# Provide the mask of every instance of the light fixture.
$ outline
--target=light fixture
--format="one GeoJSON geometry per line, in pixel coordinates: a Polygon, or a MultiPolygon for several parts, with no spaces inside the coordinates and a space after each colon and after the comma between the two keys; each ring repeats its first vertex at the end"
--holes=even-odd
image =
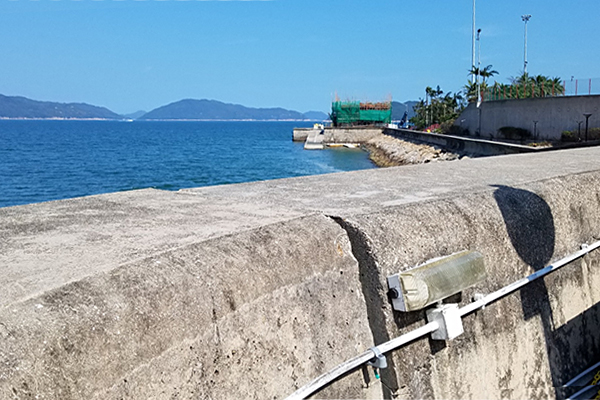
{"type": "Polygon", "coordinates": [[[389,294],[392,300],[393,309],[399,311],[413,311],[422,309],[432,304],[440,301],[478,283],[487,277],[482,254],[474,251],[464,251],[447,256],[434,259],[414,268],[388,277],[389,294]]]}

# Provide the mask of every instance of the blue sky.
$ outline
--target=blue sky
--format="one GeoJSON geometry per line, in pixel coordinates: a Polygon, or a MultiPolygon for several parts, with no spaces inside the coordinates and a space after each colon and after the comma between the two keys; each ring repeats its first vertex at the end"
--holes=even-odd
{"type": "MultiPolygon", "coordinates": [[[[471,30],[472,0],[275,0],[271,1],[83,0],[0,0],[0,93],[58,102],[83,102],[103,106],[120,113],[148,110],[185,98],[204,98],[256,107],[281,107],[301,111],[316,110],[327,111],[335,92],[343,99],[384,100],[391,94],[396,101],[416,100],[424,95],[424,87],[440,85],[444,91],[458,91],[464,85],[471,62],[471,30]]],[[[481,66],[491,64],[500,73],[496,79],[504,83],[523,70],[523,14],[532,14],[528,27],[528,72],[566,78],[599,78],[600,1],[596,0],[557,1],[553,0],[477,0],[477,27],[481,29],[481,66]]]]}

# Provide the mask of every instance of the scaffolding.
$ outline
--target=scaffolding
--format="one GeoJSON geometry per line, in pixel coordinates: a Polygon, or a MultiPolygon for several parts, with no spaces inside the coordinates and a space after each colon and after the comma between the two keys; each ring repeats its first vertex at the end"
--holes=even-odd
{"type": "Polygon", "coordinates": [[[374,103],[368,102],[363,103],[355,101],[334,101],[332,104],[332,111],[331,118],[334,126],[378,125],[387,124],[391,123],[392,117],[392,106],[391,101],[387,102],[378,102],[374,103]]]}

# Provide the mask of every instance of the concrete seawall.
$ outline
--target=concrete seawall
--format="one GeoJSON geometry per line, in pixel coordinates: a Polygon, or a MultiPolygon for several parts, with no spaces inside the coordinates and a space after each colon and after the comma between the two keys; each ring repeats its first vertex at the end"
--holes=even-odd
{"type": "MultiPolygon", "coordinates": [[[[144,190],[0,209],[0,288],[0,398],[126,399],[215,398],[282,398],[327,370],[375,345],[425,323],[424,311],[404,314],[391,311],[384,277],[432,258],[467,249],[483,253],[490,279],[454,299],[465,305],[475,293],[487,293],[514,281],[600,237],[600,149],[588,148],[532,154],[514,155],[167,192],[144,190]]],[[[554,389],[600,357],[600,255],[597,251],[542,281],[465,318],[465,333],[454,341],[442,343],[424,339],[388,355],[389,368],[381,373],[384,384],[366,385],[363,373],[357,370],[317,395],[326,398],[379,398],[393,394],[416,398],[524,398],[561,396],[554,389]]]]}
{"type": "MultiPolygon", "coordinates": [[[[323,131],[323,141],[325,144],[346,143],[363,143],[382,133],[384,128],[372,127],[356,127],[340,128],[326,127],[323,131]]],[[[293,132],[293,141],[305,141],[311,132],[315,131],[315,129],[309,128],[295,128],[293,132]]]]}

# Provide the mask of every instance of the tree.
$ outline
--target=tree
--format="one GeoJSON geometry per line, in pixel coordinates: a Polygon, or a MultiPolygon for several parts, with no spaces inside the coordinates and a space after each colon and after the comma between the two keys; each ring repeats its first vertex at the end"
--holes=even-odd
{"type": "Polygon", "coordinates": [[[488,65],[481,70],[477,67],[473,67],[470,71],[469,69],[469,75],[474,76],[479,76],[482,78],[482,82],[486,83],[488,78],[493,77],[493,76],[498,74],[498,71],[492,69],[492,65],[488,65]]]}
{"type": "Polygon", "coordinates": [[[415,116],[410,121],[419,129],[423,129],[434,124],[450,123],[456,119],[465,106],[463,96],[459,93],[455,93],[449,92],[445,94],[438,85],[435,89],[428,87],[426,89],[426,98],[419,101],[413,108],[415,112],[415,116]]]}
{"type": "Polygon", "coordinates": [[[477,83],[470,79],[464,87],[464,91],[466,95],[468,102],[473,102],[477,101],[478,95],[478,87],[479,89],[479,93],[483,93],[487,92],[488,88],[487,80],[493,76],[498,74],[498,71],[492,69],[492,65],[489,65],[480,70],[478,67],[473,67],[469,72],[469,76],[477,76],[481,78],[481,82],[477,83]]]}

